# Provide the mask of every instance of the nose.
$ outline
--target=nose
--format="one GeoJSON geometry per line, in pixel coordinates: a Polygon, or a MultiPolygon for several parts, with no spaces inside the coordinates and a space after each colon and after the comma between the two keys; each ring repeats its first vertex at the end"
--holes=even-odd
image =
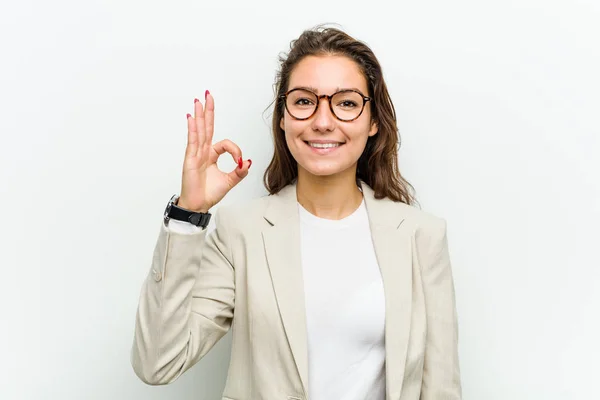
{"type": "Polygon", "coordinates": [[[319,99],[319,105],[313,118],[312,126],[315,131],[322,131],[320,132],[332,131],[335,127],[335,123],[336,117],[332,113],[330,109],[328,99],[325,97],[319,99]]]}

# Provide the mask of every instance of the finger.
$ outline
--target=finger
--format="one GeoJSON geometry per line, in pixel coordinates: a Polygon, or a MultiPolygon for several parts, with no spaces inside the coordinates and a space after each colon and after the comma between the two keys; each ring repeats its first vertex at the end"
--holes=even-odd
{"type": "Polygon", "coordinates": [[[242,152],[240,148],[235,143],[228,139],[225,139],[213,145],[214,149],[219,156],[226,152],[232,155],[234,162],[239,165],[240,160],[242,157],[242,152]]]}
{"type": "Polygon", "coordinates": [[[186,156],[192,156],[196,154],[198,149],[198,139],[195,119],[189,114],[187,114],[187,122],[188,132],[187,139],[186,156]]]}
{"type": "Polygon", "coordinates": [[[206,143],[212,143],[214,131],[214,98],[207,89],[205,95],[206,100],[204,116],[205,121],[206,135],[206,143]]]}
{"type": "Polygon", "coordinates": [[[242,169],[237,166],[234,170],[229,173],[228,172],[228,177],[231,187],[233,187],[243,180],[248,174],[249,172],[249,168],[251,164],[251,160],[247,160],[242,162],[242,169]]]}
{"type": "Polygon", "coordinates": [[[202,103],[196,99],[195,102],[195,109],[194,120],[195,118],[198,140],[198,150],[200,152],[206,141],[205,128],[204,119],[204,115],[202,103]]]}

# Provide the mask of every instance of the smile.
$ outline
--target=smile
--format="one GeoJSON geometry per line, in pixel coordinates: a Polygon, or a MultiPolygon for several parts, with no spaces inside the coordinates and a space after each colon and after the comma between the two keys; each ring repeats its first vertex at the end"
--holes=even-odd
{"type": "Polygon", "coordinates": [[[304,143],[308,146],[313,153],[321,155],[325,155],[336,152],[344,143],[317,143],[309,142],[305,141],[304,143]]]}
{"type": "Polygon", "coordinates": [[[306,142],[310,145],[309,146],[316,148],[329,148],[338,147],[342,144],[340,143],[318,143],[306,142]]]}

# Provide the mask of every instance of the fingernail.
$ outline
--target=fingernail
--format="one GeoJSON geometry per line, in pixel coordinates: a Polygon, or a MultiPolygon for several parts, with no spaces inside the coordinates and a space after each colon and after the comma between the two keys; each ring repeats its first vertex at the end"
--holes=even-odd
{"type": "Polygon", "coordinates": [[[239,169],[242,169],[243,166],[243,162],[241,157],[239,157],[238,164],[239,169]]]}
{"type": "Polygon", "coordinates": [[[205,100],[206,100],[209,93],[210,93],[209,90],[206,90],[205,93],[205,100]]]}
{"type": "Polygon", "coordinates": [[[250,168],[252,164],[252,160],[250,159],[248,159],[249,165],[248,170],[250,168]]]}
{"type": "Polygon", "coordinates": [[[192,117],[191,116],[191,114],[187,113],[186,116],[188,118],[192,117]]]}
{"type": "Polygon", "coordinates": [[[194,104],[195,103],[199,102],[199,99],[195,98],[194,100],[194,104]]]}

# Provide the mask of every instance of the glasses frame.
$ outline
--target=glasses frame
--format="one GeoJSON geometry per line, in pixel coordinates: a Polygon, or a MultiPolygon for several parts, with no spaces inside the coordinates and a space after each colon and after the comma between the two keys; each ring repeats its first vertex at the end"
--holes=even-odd
{"type": "Polygon", "coordinates": [[[366,96],[358,90],[350,89],[343,90],[336,92],[331,95],[319,95],[311,90],[304,88],[294,88],[279,96],[280,99],[283,99],[284,106],[288,113],[293,119],[298,120],[307,120],[314,116],[318,109],[322,99],[327,99],[329,106],[331,112],[334,117],[340,121],[345,122],[351,122],[357,119],[361,116],[368,101],[374,101],[371,97],[366,96]],[[356,117],[352,119],[342,119],[337,116],[333,109],[331,101],[334,96],[340,93],[345,93],[348,92],[354,92],[358,94],[362,97],[363,101],[362,109],[356,117]],[[316,107],[311,115],[305,118],[298,118],[293,115],[289,110],[287,104],[287,98],[289,94],[293,92],[298,90],[302,90],[314,94],[317,99],[316,107]]]}

